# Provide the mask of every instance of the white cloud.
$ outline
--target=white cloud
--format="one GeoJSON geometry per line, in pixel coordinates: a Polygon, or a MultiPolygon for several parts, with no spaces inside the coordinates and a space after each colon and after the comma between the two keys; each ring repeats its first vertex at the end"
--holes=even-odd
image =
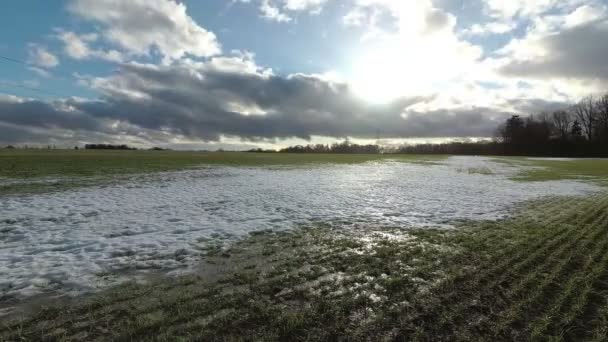
{"type": "MultiPolygon", "coordinates": [[[[293,19],[291,15],[300,12],[306,12],[310,14],[319,14],[328,0],[257,0],[259,10],[262,18],[281,23],[291,22],[293,19]]],[[[249,0],[236,0],[245,3],[252,3],[255,1],[249,0]]]]}
{"type": "Polygon", "coordinates": [[[260,4],[260,10],[262,17],[273,21],[280,22],[289,22],[293,19],[284,13],[277,7],[272,4],[270,0],[263,0],[260,4]]]}
{"type": "Polygon", "coordinates": [[[507,0],[484,0],[486,11],[489,15],[495,18],[509,18],[520,17],[525,18],[536,17],[540,15],[546,15],[555,12],[570,11],[582,5],[587,4],[600,2],[603,0],[507,0]]]}
{"type": "Polygon", "coordinates": [[[572,27],[604,19],[608,16],[607,12],[608,12],[606,4],[601,6],[595,5],[586,5],[581,6],[577,8],[571,13],[567,15],[564,19],[564,26],[571,28],[572,27]]]}
{"type": "Polygon", "coordinates": [[[409,110],[422,113],[446,110],[473,110],[477,108],[488,108],[495,112],[506,111],[523,112],[552,107],[559,103],[574,101],[583,95],[603,90],[608,84],[607,45],[601,43],[608,37],[608,11],[605,4],[595,0],[578,0],[486,1],[486,15],[467,29],[456,32],[456,17],[438,8],[430,1],[356,0],[355,5],[343,19],[344,24],[366,28],[360,52],[355,53],[352,82],[362,96],[383,102],[401,95],[416,95],[428,97],[427,101],[415,105],[409,110]],[[467,37],[494,34],[508,34],[524,26],[526,30],[523,37],[513,37],[509,43],[490,54],[483,46],[470,43],[467,37]],[[395,29],[387,28],[387,18],[392,18],[395,29]]]}
{"type": "Polygon", "coordinates": [[[164,58],[165,62],[181,58],[188,54],[197,57],[208,57],[221,53],[221,48],[214,34],[200,26],[187,14],[185,5],[171,0],[72,0],[68,7],[70,12],[84,19],[93,21],[102,25],[101,34],[106,41],[117,45],[122,49],[136,55],[148,55],[153,51],[159,52],[164,58]]]}
{"type": "Polygon", "coordinates": [[[88,45],[98,40],[98,35],[93,33],[91,34],[84,34],[80,35],[73,32],[58,30],[57,37],[60,40],[64,43],[64,52],[72,58],[80,60],[87,59],[99,59],[118,63],[126,60],[125,56],[120,52],[116,50],[110,50],[106,51],[104,50],[92,48],[88,45]]]}
{"type": "Polygon", "coordinates": [[[65,43],[64,49],[67,55],[71,57],[77,59],[82,59],[90,57],[90,50],[87,43],[97,39],[96,35],[84,35],[80,36],[73,32],[60,31],[57,37],[65,43]]]}
{"type": "Polygon", "coordinates": [[[469,29],[464,30],[464,35],[476,35],[481,36],[493,34],[505,34],[513,31],[517,27],[517,23],[513,21],[504,22],[496,21],[482,24],[477,23],[472,25],[469,29]]]}
{"type": "Polygon", "coordinates": [[[368,14],[363,7],[357,6],[349,11],[343,18],[343,23],[347,26],[351,26],[358,27],[362,26],[367,22],[368,18],[368,14]]]}
{"type": "Polygon", "coordinates": [[[535,14],[540,14],[548,10],[561,0],[510,0],[506,1],[504,0],[486,0],[485,2],[490,16],[497,17],[509,18],[517,16],[527,16],[535,14]]]}
{"type": "Polygon", "coordinates": [[[309,11],[315,13],[319,11],[328,0],[283,0],[283,8],[293,11],[309,11]]]}
{"type": "Polygon", "coordinates": [[[37,67],[29,66],[31,67],[28,67],[29,70],[39,75],[39,76],[47,78],[51,76],[51,73],[48,71],[44,69],[37,67]]]}
{"type": "Polygon", "coordinates": [[[51,68],[56,67],[59,63],[59,59],[45,48],[37,44],[29,44],[28,49],[29,58],[28,61],[29,63],[38,67],[47,68],[51,68]]]}
{"type": "Polygon", "coordinates": [[[484,64],[494,72],[492,79],[496,82],[520,91],[514,94],[520,98],[533,98],[551,101],[573,102],[588,94],[604,91],[608,85],[608,62],[605,57],[608,53],[608,45],[602,43],[608,35],[608,12],[605,6],[589,1],[577,7],[563,7],[558,11],[553,10],[550,14],[539,15],[529,19],[531,23],[523,37],[514,38],[507,44],[495,52],[495,56],[485,60],[484,64]],[[520,87],[523,82],[526,87],[520,87]]]}
{"type": "Polygon", "coordinates": [[[256,64],[255,59],[255,54],[249,52],[236,50],[231,52],[231,56],[216,56],[211,58],[205,62],[194,61],[190,59],[186,58],[175,64],[185,67],[195,69],[201,71],[208,71],[230,73],[249,75],[256,75],[264,77],[273,75],[272,69],[268,68],[263,68],[256,64]]]}
{"type": "Polygon", "coordinates": [[[362,38],[360,51],[353,56],[351,81],[361,95],[370,99],[383,102],[399,96],[416,94],[423,95],[439,91],[448,83],[456,81],[464,76],[471,77],[482,55],[481,48],[459,38],[455,32],[456,24],[456,17],[434,6],[430,0],[414,1],[366,0],[358,0],[355,7],[344,17],[346,23],[363,24],[367,29],[362,38]],[[389,31],[379,25],[379,17],[393,19],[395,30],[389,31]]]}

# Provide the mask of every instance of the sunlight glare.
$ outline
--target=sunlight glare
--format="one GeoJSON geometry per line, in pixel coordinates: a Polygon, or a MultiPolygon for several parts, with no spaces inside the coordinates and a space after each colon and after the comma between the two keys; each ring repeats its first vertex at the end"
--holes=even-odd
{"type": "Polygon", "coordinates": [[[416,86],[419,86],[424,76],[423,70],[427,69],[425,61],[421,60],[418,54],[414,53],[406,53],[397,48],[388,46],[384,46],[373,50],[368,53],[361,56],[353,62],[352,83],[354,94],[371,103],[384,104],[392,101],[411,92],[416,91],[416,86]]]}
{"type": "Polygon", "coordinates": [[[388,103],[400,98],[437,92],[443,86],[451,80],[466,75],[472,71],[471,65],[478,56],[478,50],[456,42],[442,34],[435,34],[418,37],[403,35],[386,39],[382,44],[366,48],[362,53],[356,56],[351,66],[350,82],[354,93],[362,99],[371,103],[382,104],[388,103]]]}

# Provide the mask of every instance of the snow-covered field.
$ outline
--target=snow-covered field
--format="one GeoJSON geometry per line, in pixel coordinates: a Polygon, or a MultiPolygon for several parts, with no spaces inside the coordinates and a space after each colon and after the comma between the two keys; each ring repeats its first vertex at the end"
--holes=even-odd
{"type": "Polygon", "coordinates": [[[182,270],[194,264],[206,244],[241,238],[251,232],[265,229],[282,230],[314,222],[340,222],[344,224],[385,225],[404,227],[445,226],[455,219],[497,219],[505,217],[514,203],[549,195],[574,195],[597,191],[595,186],[581,182],[565,181],[534,183],[520,183],[507,180],[518,168],[478,157],[451,157],[441,165],[420,165],[396,162],[388,162],[341,166],[253,168],[216,167],[146,176],[135,176],[131,182],[37,195],[18,195],[0,198],[0,296],[27,296],[47,290],[72,291],[90,290],[116,281],[115,274],[130,274],[152,270],[182,270]]]}

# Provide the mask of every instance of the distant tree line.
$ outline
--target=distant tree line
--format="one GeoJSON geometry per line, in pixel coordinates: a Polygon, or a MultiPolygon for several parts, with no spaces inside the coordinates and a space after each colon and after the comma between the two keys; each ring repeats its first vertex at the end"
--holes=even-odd
{"type": "Polygon", "coordinates": [[[84,149],[91,150],[138,150],[135,148],[129,147],[128,145],[124,145],[100,144],[86,144],[84,149]]]}
{"type": "Polygon", "coordinates": [[[341,143],[335,143],[330,145],[318,144],[304,146],[300,145],[290,147],[282,149],[278,152],[285,153],[336,153],[359,154],[377,154],[382,152],[381,147],[377,145],[360,145],[351,143],[347,140],[341,143]]]}
{"type": "Polygon", "coordinates": [[[273,149],[265,149],[259,148],[256,148],[245,151],[245,152],[254,153],[276,153],[277,151],[273,149]]]}
{"type": "Polygon", "coordinates": [[[429,144],[412,146],[404,146],[398,149],[398,153],[428,153],[478,155],[521,155],[567,157],[608,157],[608,94],[599,97],[589,96],[568,108],[527,116],[513,115],[497,128],[495,140],[491,142],[469,143],[453,143],[434,145],[429,144]]]}
{"type": "MultiPolygon", "coordinates": [[[[84,148],[92,150],[139,150],[138,148],[130,147],[127,145],[97,144],[86,144],[84,148]]],[[[47,149],[51,150],[53,149],[57,149],[57,147],[53,145],[49,145],[45,147],[24,145],[20,147],[12,145],[8,145],[3,147],[1,145],[0,148],[9,149],[18,149],[16,148],[25,149],[47,149]]],[[[155,147],[151,147],[146,150],[153,151],[172,151],[168,148],[155,147]]],[[[74,146],[73,149],[78,150],[81,148],[78,146],[74,146]]],[[[65,147],[62,148],[65,149],[65,147]]]]}
{"type": "Polygon", "coordinates": [[[527,116],[513,115],[498,127],[493,140],[474,142],[454,142],[439,144],[428,144],[406,145],[396,148],[389,149],[374,145],[362,145],[352,144],[347,141],[338,144],[328,145],[323,144],[287,147],[279,152],[292,153],[370,153],[435,154],[478,155],[507,155],[569,157],[608,157],[608,94],[601,96],[588,96],[568,108],[527,116]]]}

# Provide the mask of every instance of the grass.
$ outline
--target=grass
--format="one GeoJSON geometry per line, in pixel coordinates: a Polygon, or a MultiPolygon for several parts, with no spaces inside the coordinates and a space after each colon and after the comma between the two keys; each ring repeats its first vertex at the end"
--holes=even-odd
{"type": "Polygon", "coordinates": [[[54,191],[115,181],[117,176],[132,174],[148,173],[178,170],[209,165],[240,166],[294,166],[324,164],[349,164],[390,160],[414,163],[432,163],[446,158],[446,156],[408,155],[313,154],[288,154],[217,152],[144,151],[61,150],[16,150],[0,149],[0,178],[7,178],[22,181],[0,185],[0,194],[54,191]]]}
{"type": "Polygon", "coordinates": [[[565,160],[534,160],[516,157],[508,158],[502,158],[494,159],[497,161],[527,167],[523,170],[513,179],[520,181],[533,181],[570,180],[583,180],[592,181],[604,185],[608,185],[608,159],[587,159],[565,160]]]}
{"type": "Polygon", "coordinates": [[[515,341],[606,340],[608,329],[608,195],[601,194],[583,198],[553,198],[525,204],[513,218],[497,222],[462,222],[456,230],[423,229],[406,232],[391,228],[342,230],[339,226],[319,225],[285,233],[262,232],[240,242],[228,250],[209,248],[197,275],[174,279],[153,280],[146,284],[129,283],[100,293],[61,302],[5,321],[0,327],[0,340],[157,340],[162,341],[185,340],[356,340],[469,341],[474,340],[515,341]]]}
{"type": "Polygon", "coordinates": [[[457,172],[472,174],[491,175],[495,174],[494,173],[490,168],[485,167],[481,167],[475,168],[470,167],[468,168],[459,168],[458,167],[457,172]]]}
{"type": "Polygon", "coordinates": [[[0,150],[0,177],[15,178],[21,179],[25,178],[59,176],[103,176],[111,174],[137,173],[167,171],[203,165],[256,166],[322,164],[324,163],[347,164],[375,161],[390,160],[412,162],[429,162],[441,160],[446,156],[396,155],[382,155],[374,154],[370,155],[354,154],[288,154],[221,152],[190,152],[168,151],[111,151],[89,150],[0,150]]]}
{"type": "Polygon", "coordinates": [[[608,160],[587,160],[565,161],[534,161],[533,165],[542,168],[530,170],[521,175],[520,179],[528,181],[536,181],[568,179],[588,179],[604,183],[608,183],[608,160]]]}
{"type": "MultiPolygon", "coordinates": [[[[351,164],[386,160],[423,164],[434,164],[448,157],[444,155],[393,155],[325,154],[286,154],[219,152],[142,151],[59,150],[16,150],[0,149],[0,178],[8,178],[14,182],[4,182],[0,186],[0,195],[20,193],[40,193],[115,182],[125,175],[179,170],[210,165],[237,166],[306,166],[326,164],[351,164]]],[[[513,179],[520,181],[540,181],[570,179],[591,181],[608,186],[608,160],[591,160],[581,159],[574,161],[532,160],[516,157],[510,158],[495,158],[495,161],[526,167],[513,179]]],[[[487,168],[465,168],[456,171],[472,174],[492,175],[492,171],[487,168]]]]}

